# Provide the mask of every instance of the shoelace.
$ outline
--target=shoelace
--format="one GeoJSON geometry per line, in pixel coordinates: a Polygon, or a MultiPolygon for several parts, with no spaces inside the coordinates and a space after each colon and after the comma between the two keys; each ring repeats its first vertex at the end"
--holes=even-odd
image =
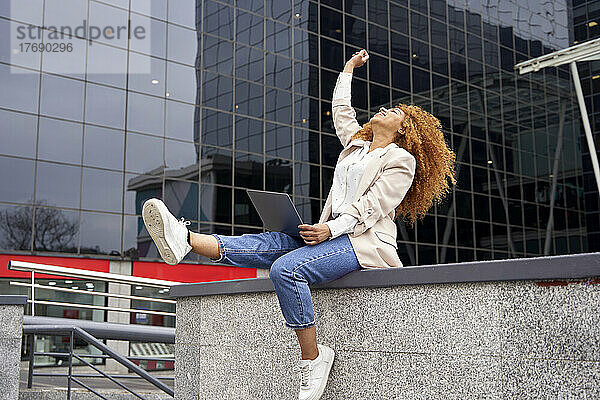
{"type": "Polygon", "coordinates": [[[185,226],[189,226],[191,223],[191,221],[186,221],[184,217],[181,217],[181,220],[179,221],[178,222],[185,226]]]}
{"type": "Polygon", "coordinates": [[[304,366],[296,366],[295,370],[300,373],[301,386],[304,387],[308,387],[309,385],[309,380],[311,368],[311,364],[308,364],[304,366]]]}

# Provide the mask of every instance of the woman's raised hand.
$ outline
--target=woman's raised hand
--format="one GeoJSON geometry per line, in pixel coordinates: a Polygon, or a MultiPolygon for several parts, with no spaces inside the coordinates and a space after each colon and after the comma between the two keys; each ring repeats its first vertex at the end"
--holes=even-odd
{"type": "Polygon", "coordinates": [[[366,63],[369,58],[369,56],[366,50],[364,49],[363,49],[358,52],[355,52],[352,56],[348,63],[350,63],[356,68],[360,67],[366,63]]]}

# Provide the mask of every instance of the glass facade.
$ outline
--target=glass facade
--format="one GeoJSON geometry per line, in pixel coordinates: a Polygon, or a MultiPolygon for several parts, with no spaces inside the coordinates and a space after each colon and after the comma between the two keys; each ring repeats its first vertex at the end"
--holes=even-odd
{"type": "MultiPolygon", "coordinates": [[[[580,139],[584,145],[580,148],[582,152],[584,201],[586,214],[586,224],[590,251],[600,251],[600,198],[598,194],[599,189],[594,176],[592,166],[589,149],[584,136],[580,139]]],[[[591,62],[578,63],[579,74],[588,112],[597,153],[600,156],[600,110],[600,62],[595,61],[591,62]]],[[[600,38],[600,1],[573,0],[573,8],[574,44],[600,38]]]]}
{"type": "MultiPolygon", "coordinates": [[[[140,24],[149,27],[150,43],[145,45],[129,40],[67,38],[74,47],[87,50],[57,58],[42,52],[24,52],[3,42],[0,63],[0,252],[71,255],[85,257],[157,260],[159,255],[141,221],[141,204],[150,197],[161,197],[176,216],[192,220],[191,228],[202,233],[237,234],[263,232],[262,222],[243,189],[250,188],[290,193],[305,222],[316,223],[330,188],[336,159],[342,148],[335,134],[330,112],[333,87],[346,59],[363,47],[372,55],[366,66],[355,71],[352,100],[360,123],[364,123],[381,107],[401,102],[418,104],[439,117],[457,157],[458,184],[445,202],[432,208],[424,220],[411,229],[398,221],[399,254],[405,266],[583,252],[591,248],[585,212],[594,207],[584,194],[594,188],[584,183],[588,178],[577,105],[567,68],[549,69],[519,77],[513,64],[568,46],[570,37],[569,4],[564,0],[549,3],[501,1],[474,4],[451,0],[330,0],[314,1],[192,0],[131,2],[119,0],[38,0],[39,8],[15,1],[0,6],[0,30],[5,38],[16,25],[79,25],[84,18],[96,24],[140,24]]],[[[210,263],[191,252],[184,261],[210,263]]]]}

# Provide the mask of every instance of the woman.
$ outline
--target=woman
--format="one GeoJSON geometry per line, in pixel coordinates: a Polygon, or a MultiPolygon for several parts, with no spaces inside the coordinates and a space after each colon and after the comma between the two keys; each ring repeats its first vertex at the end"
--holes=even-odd
{"type": "Polygon", "coordinates": [[[334,181],[318,223],[314,225],[299,225],[301,238],[295,238],[279,231],[237,236],[209,235],[190,232],[186,227],[190,222],[176,219],[159,199],[149,199],[143,206],[143,219],[162,257],[168,264],[175,265],[190,251],[210,258],[215,261],[243,267],[270,268],[270,275],[287,326],[296,331],[302,353],[297,368],[300,373],[299,400],[318,399],[323,393],[334,357],[334,351],[325,345],[317,344],[315,323],[310,285],[332,281],[360,268],[382,268],[403,266],[397,254],[395,218],[402,213],[412,224],[430,208],[434,200],[440,200],[448,189],[447,177],[454,183],[454,153],[447,148],[438,119],[416,106],[399,105],[389,110],[383,107],[362,127],[357,123],[350,101],[350,86],[353,69],[364,65],[369,57],[365,49],[353,55],[338,78],[332,101],[333,120],[336,132],[344,148],[340,154],[334,174],[334,181]]]}

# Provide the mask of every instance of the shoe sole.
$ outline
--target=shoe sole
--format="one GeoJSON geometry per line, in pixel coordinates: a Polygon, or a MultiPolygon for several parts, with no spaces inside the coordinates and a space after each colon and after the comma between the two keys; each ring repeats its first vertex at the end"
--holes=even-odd
{"type": "Polygon", "coordinates": [[[176,265],[177,263],[176,257],[165,239],[163,217],[159,208],[158,201],[154,199],[150,199],[144,203],[142,215],[145,225],[161,256],[166,263],[170,265],[176,265]]]}
{"type": "Polygon", "coordinates": [[[329,360],[328,361],[328,364],[325,376],[326,378],[327,379],[323,379],[321,383],[314,399],[315,400],[316,400],[320,399],[324,391],[327,384],[329,378],[329,374],[332,367],[334,358],[335,356],[335,352],[330,348],[326,348],[325,355],[325,359],[329,360]]]}

